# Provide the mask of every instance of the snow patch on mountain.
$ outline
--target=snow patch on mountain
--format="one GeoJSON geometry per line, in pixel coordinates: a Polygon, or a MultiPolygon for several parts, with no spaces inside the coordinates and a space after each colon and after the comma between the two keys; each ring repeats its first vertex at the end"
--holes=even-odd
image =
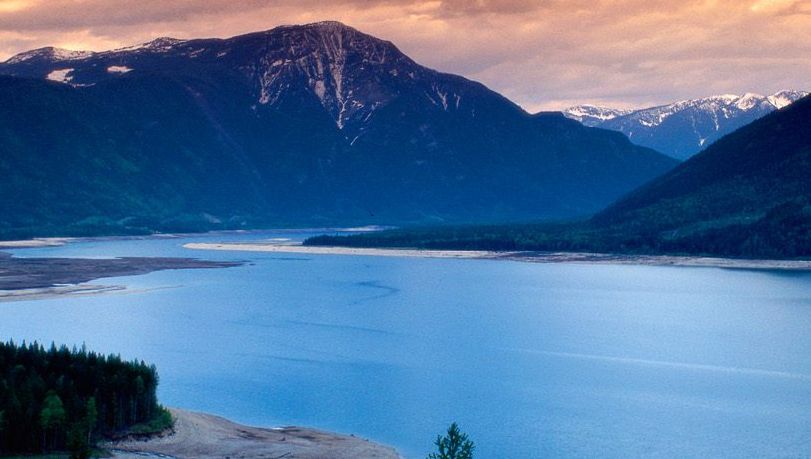
{"type": "Polygon", "coordinates": [[[73,60],[86,59],[93,56],[95,53],[87,51],[78,51],[52,47],[47,47],[16,54],[4,62],[7,64],[17,64],[39,58],[49,60],[56,62],[73,60]]]}
{"type": "Polygon", "coordinates": [[[778,92],[767,97],[768,101],[779,110],[789,105],[799,99],[809,94],[803,91],[782,90],[778,92]]]}
{"type": "Polygon", "coordinates": [[[46,77],[47,80],[63,83],[69,84],[73,78],[70,74],[75,70],[72,67],[67,69],[62,69],[51,71],[46,77]]]}
{"type": "Polygon", "coordinates": [[[565,116],[578,121],[588,126],[595,126],[605,121],[629,114],[632,110],[615,109],[611,108],[586,104],[568,108],[563,112],[565,116]]]}
{"type": "Polygon", "coordinates": [[[158,52],[167,52],[173,50],[178,45],[185,43],[187,40],[178,39],[169,37],[160,37],[151,41],[131,46],[120,48],[110,51],[105,52],[105,54],[110,54],[143,50],[158,52]]]}
{"type": "Polygon", "coordinates": [[[741,110],[748,110],[754,107],[759,103],[765,101],[769,101],[763,96],[758,94],[750,93],[746,93],[738,99],[735,103],[735,107],[741,110]]]}
{"type": "Polygon", "coordinates": [[[132,69],[126,66],[122,66],[114,65],[109,67],[105,70],[109,73],[114,74],[123,74],[132,71],[132,69]]]}

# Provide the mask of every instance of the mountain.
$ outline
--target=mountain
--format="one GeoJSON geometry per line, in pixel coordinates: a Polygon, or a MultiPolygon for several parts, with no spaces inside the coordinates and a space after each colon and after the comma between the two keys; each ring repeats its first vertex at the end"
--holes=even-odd
{"type": "Polygon", "coordinates": [[[625,253],[671,253],[769,258],[811,257],[811,155],[811,95],[770,114],[726,136],[669,172],[634,191],[586,221],[564,224],[469,226],[396,230],[351,237],[322,237],[309,240],[310,244],[335,245],[505,250],[571,251],[625,253]]]}
{"type": "Polygon", "coordinates": [[[807,180],[811,172],[811,97],[806,97],[727,136],[670,172],[635,191],[595,216],[592,221],[592,226],[614,234],[636,235],[641,240],[648,239],[659,245],[675,249],[716,253],[768,256],[811,256],[811,181],[807,180]]]}
{"type": "Polygon", "coordinates": [[[783,90],[767,97],[750,93],[742,95],[724,95],[692,100],[686,100],[667,105],[635,110],[620,110],[584,105],[572,107],[564,111],[565,116],[579,121],[588,126],[597,127],[623,132],[636,144],[652,148],[678,159],[685,160],[725,135],[775,110],[780,109],[805,96],[808,92],[783,90]]]}
{"type": "Polygon", "coordinates": [[[605,122],[634,112],[633,110],[623,109],[616,109],[585,104],[568,108],[563,112],[566,117],[576,120],[587,126],[594,127],[598,127],[605,122]]]}
{"type": "Polygon", "coordinates": [[[559,114],[529,114],[482,84],[422,67],[389,43],[333,21],[299,26],[287,26],[227,39],[179,40],[165,37],[138,46],[103,52],[86,52],[44,48],[19,54],[0,65],[0,119],[0,213],[0,235],[90,234],[297,225],[382,224],[502,221],[569,217],[594,212],[628,191],[675,166],[677,162],[654,151],[631,144],[622,134],[586,127],[559,114]]]}

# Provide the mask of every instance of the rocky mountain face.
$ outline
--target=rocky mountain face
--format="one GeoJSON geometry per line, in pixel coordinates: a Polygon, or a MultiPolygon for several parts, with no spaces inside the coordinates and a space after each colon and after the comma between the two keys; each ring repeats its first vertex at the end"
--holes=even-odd
{"type": "Polygon", "coordinates": [[[564,111],[565,116],[579,121],[588,126],[614,130],[624,133],[636,144],[652,148],[678,159],[686,159],[705,148],[725,135],[762,117],[771,112],[782,108],[805,96],[807,92],[786,90],[767,96],[749,93],[742,95],[723,95],[691,100],[680,101],[672,104],[637,110],[617,110],[586,105],[572,107],[564,111]]]}
{"type": "Polygon", "coordinates": [[[0,235],[91,234],[299,225],[383,224],[506,221],[570,217],[594,212],[624,193],[675,166],[677,162],[654,151],[631,144],[622,134],[585,127],[558,114],[531,115],[479,83],[422,67],[392,45],[334,21],[300,26],[288,26],[227,39],[179,40],[164,37],[139,46],[103,52],[84,52],[45,48],[18,54],[0,65],[0,155],[0,212],[0,235]]]}

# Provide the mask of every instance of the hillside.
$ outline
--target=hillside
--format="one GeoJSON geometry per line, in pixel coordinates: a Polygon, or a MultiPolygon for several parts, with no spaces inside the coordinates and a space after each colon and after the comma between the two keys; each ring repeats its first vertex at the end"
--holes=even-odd
{"type": "Polygon", "coordinates": [[[807,179],[811,173],[811,97],[807,97],[727,136],[665,175],[641,187],[588,220],[572,224],[546,225],[465,226],[450,228],[427,228],[415,230],[400,230],[343,239],[326,237],[310,240],[309,244],[336,244],[340,245],[517,250],[557,250],[629,253],[681,253],[749,257],[784,258],[811,256],[811,182],[807,179]]]}
{"type": "Polygon", "coordinates": [[[5,179],[0,187],[0,236],[7,238],[52,235],[89,235],[275,226],[382,224],[471,223],[571,217],[595,212],[626,192],[677,165],[676,161],[631,143],[621,134],[585,127],[558,114],[529,115],[507,99],[474,81],[422,67],[389,43],[333,21],[302,26],[288,26],[227,39],[178,40],[163,38],[139,46],[104,52],[78,52],[47,48],[22,53],[0,64],[0,109],[0,170],[5,179]]]}
{"type": "Polygon", "coordinates": [[[725,137],[700,154],[658,179],[634,192],[595,216],[590,224],[604,231],[642,235],[654,238],[667,246],[705,250],[710,252],[793,256],[811,254],[811,187],[808,178],[811,173],[811,98],[807,97],[725,137]]]}

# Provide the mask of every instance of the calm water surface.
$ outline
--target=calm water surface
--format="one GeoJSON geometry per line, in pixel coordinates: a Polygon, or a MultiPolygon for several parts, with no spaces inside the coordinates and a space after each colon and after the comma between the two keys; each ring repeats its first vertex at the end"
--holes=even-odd
{"type": "Polygon", "coordinates": [[[478,458],[591,457],[794,457],[811,455],[811,275],[696,268],[525,263],[498,261],[193,251],[180,247],[187,242],[303,237],[301,233],[254,233],[158,239],[81,242],[57,248],[15,250],[17,256],[185,256],[248,261],[245,266],[229,269],[170,271],[96,282],[127,285],[132,293],[0,303],[1,338],[88,345],[92,349],[155,362],[161,375],[160,398],[164,404],[216,413],[244,423],[267,426],[297,424],[356,434],[395,446],[408,458],[425,457],[436,434],[456,420],[477,444],[478,458]]]}

